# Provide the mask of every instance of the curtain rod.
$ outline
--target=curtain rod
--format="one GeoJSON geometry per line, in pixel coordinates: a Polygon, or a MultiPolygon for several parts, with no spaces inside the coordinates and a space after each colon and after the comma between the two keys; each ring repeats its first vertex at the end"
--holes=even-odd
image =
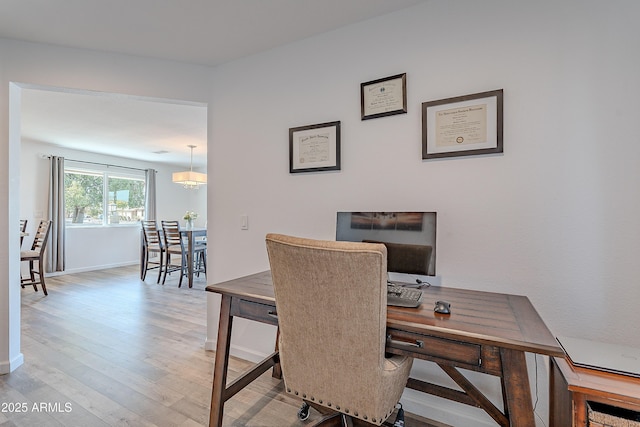
{"type": "MultiPolygon", "coordinates": [[[[133,167],[122,166],[111,164],[96,162],[87,161],[81,160],[77,160],[66,158],[62,156],[59,157],[62,157],[67,161],[75,162],[80,163],[91,164],[109,167],[114,167],[128,169],[141,171],[145,171],[145,172],[150,169],[135,168],[133,167]]],[[[41,157],[45,158],[50,159],[52,155],[44,155],[41,157]]]]}

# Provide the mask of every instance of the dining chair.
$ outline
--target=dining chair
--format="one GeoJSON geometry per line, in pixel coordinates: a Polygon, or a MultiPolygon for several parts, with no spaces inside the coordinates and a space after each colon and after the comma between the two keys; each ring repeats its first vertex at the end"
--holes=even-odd
{"type": "Polygon", "coordinates": [[[20,222],[20,247],[22,247],[22,245],[24,238],[26,234],[26,229],[28,220],[24,219],[25,220],[21,219],[20,222]]]}
{"type": "Polygon", "coordinates": [[[316,425],[328,426],[353,425],[354,420],[380,426],[393,413],[406,385],[413,360],[410,356],[385,355],[387,300],[387,251],[385,245],[372,243],[324,241],[268,233],[266,243],[273,283],[279,331],[279,355],[286,392],[303,400],[304,404],[297,416],[304,421],[310,405],[326,415],[316,425]]]}
{"type": "Polygon", "coordinates": [[[155,220],[142,220],[141,222],[143,235],[143,247],[141,275],[141,280],[145,280],[148,271],[154,269],[158,269],[158,276],[156,284],[160,282],[164,258],[164,243],[160,236],[160,231],[155,220]],[[157,260],[152,260],[152,258],[157,258],[157,260]]]}
{"type": "Polygon", "coordinates": [[[44,259],[45,250],[48,240],[49,233],[51,228],[51,220],[41,220],[36,231],[32,245],[30,250],[21,251],[21,261],[29,261],[29,277],[25,279],[21,278],[21,285],[23,289],[27,285],[32,285],[35,291],[38,291],[37,285],[41,283],[44,295],[48,295],[45,282],[44,259]],[[34,267],[37,260],[37,271],[34,267]],[[36,281],[36,275],[38,276],[36,281]]]}
{"type": "MultiPolygon", "coordinates": [[[[193,244],[194,244],[194,273],[198,278],[201,272],[206,273],[207,238],[206,234],[202,236],[195,236],[193,244]]],[[[189,242],[184,239],[182,239],[185,240],[185,245],[189,242]]],[[[205,220],[205,230],[207,223],[205,220]]]]}
{"type": "MultiPolygon", "coordinates": [[[[180,271],[180,277],[178,287],[181,287],[182,282],[182,278],[188,274],[188,256],[180,226],[179,221],[170,221],[162,220],[161,223],[165,254],[164,265],[162,269],[163,274],[162,283],[163,285],[166,279],[166,275],[176,271],[180,271]],[[174,256],[179,256],[179,264],[174,261],[174,256]]],[[[198,259],[206,259],[205,253],[206,249],[206,245],[196,245],[194,247],[194,259],[190,261],[195,263],[198,259]]],[[[194,266],[194,273],[198,272],[206,272],[206,260],[203,268],[198,268],[198,266],[194,266]]]]}

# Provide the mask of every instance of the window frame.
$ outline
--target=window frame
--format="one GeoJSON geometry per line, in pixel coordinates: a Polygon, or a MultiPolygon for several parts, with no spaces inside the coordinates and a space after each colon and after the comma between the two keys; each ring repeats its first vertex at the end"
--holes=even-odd
{"type": "MultiPolygon", "coordinates": [[[[94,228],[117,227],[140,227],[140,221],[125,223],[111,224],[109,220],[109,179],[111,178],[135,180],[143,182],[143,196],[146,200],[146,178],[145,171],[141,170],[137,170],[115,171],[113,167],[97,165],[88,167],[80,162],[69,161],[70,165],[65,164],[64,173],[72,173],[94,175],[102,176],[102,186],[103,190],[102,199],[102,223],[89,223],[75,224],[66,222],[66,211],[65,214],[65,227],[76,229],[79,228],[94,228]]],[[[67,189],[65,184],[65,212],[66,210],[66,193],[67,189]]]]}

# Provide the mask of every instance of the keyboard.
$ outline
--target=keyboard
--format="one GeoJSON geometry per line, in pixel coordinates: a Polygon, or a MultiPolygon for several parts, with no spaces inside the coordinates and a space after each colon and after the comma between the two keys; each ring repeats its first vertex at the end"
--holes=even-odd
{"type": "Polygon", "coordinates": [[[418,289],[399,286],[392,284],[388,284],[387,289],[387,305],[406,307],[418,307],[422,301],[422,291],[418,289]]]}

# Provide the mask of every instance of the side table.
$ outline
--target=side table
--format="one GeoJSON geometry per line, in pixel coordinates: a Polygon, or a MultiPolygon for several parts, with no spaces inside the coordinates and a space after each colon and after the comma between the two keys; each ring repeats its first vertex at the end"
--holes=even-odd
{"type": "MultiPolygon", "coordinates": [[[[551,358],[550,387],[550,427],[581,427],[603,425],[596,423],[589,423],[588,402],[594,402],[640,413],[640,378],[632,376],[598,370],[580,366],[576,366],[568,359],[555,357],[551,358]]],[[[622,425],[636,425],[630,423],[622,425]]]]}

